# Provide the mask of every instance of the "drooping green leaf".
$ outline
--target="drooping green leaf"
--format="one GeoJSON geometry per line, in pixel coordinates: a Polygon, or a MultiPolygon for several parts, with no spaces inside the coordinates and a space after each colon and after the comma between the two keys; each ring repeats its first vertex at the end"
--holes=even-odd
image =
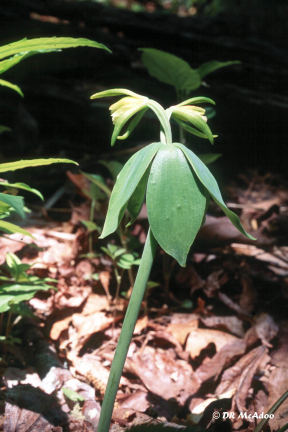
{"type": "Polygon", "coordinates": [[[17,54],[21,53],[25,53],[33,51],[38,51],[42,52],[45,50],[50,50],[81,47],[79,46],[86,47],[99,48],[111,52],[106,46],[102,44],[88,39],[82,38],[77,39],[68,37],[50,37],[46,38],[24,39],[0,47],[0,59],[17,54]]]}
{"type": "Polygon", "coordinates": [[[204,189],[191,169],[182,151],[177,146],[173,145],[166,145],[159,150],[152,164],[150,175],[148,181],[146,201],[147,205],[148,218],[154,237],[163,249],[177,260],[181,266],[185,266],[187,255],[202,222],[206,201],[204,189]]]}
{"type": "MultiPolygon", "coordinates": [[[[188,125],[183,121],[177,118],[174,118],[175,121],[185,130],[190,133],[195,135],[196,136],[201,137],[199,138],[209,139],[207,135],[188,125]]],[[[217,136],[218,135],[213,135],[213,138],[216,138],[217,136]]]]}
{"type": "Polygon", "coordinates": [[[212,153],[204,153],[206,154],[202,154],[198,155],[199,159],[206,165],[210,164],[216,161],[218,158],[222,156],[222,154],[212,153]]]}
{"type": "Polygon", "coordinates": [[[103,230],[100,238],[103,238],[110,234],[116,230],[123,216],[129,200],[146,171],[151,161],[159,149],[164,144],[160,143],[153,143],[142,149],[132,156],[124,166],[118,177],[115,185],[113,189],[109,204],[108,210],[103,230]]]}
{"type": "Polygon", "coordinates": [[[78,163],[74,161],[68,159],[54,158],[50,158],[48,159],[41,159],[23,160],[12,162],[0,164],[0,172],[14,171],[20,169],[31,167],[39,166],[48,165],[55,163],[71,163],[77,165],[78,165],[78,163]]]}
{"type": "Polygon", "coordinates": [[[237,64],[241,64],[241,62],[239,61],[229,61],[225,62],[215,61],[211,61],[203,64],[198,68],[196,70],[198,73],[201,79],[201,80],[207,75],[221,68],[237,64]]]}
{"type": "Polygon", "coordinates": [[[1,231],[8,234],[12,234],[17,233],[21,234],[25,236],[26,235],[34,239],[34,238],[31,233],[21,228],[14,224],[1,220],[0,221],[0,233],[1,231]]]}
{"type": "Polygon", "coordinates": [[[20,197],[6,194],[0,193],[0,201],[1,201],[7,204],[11,207],[24,219],[26,215],[25,216],[24,207],[24,202],[23,197],[20,197]]]}
{"type": "Polygon", "coordinates": [[[15,183],[11,184],[5,181],[1,181],[0,179],[0,186],[14,188],[18,189],[22,189],[30,192],[33,193],[38,196],[43,200],[44,200],[43,196],[40,191],[37,190],[31,187],[24,183],[15,183]]]}
{"type": "Polygon", "coordinates": [[[196,89],[201,86],[201,80],[197,71],[191,68],[187,62],[176,56],[160,50],[149,48],[144,48],[139,51],[143,51],[142,60],[150,75],[156,78],[160,81],[175,87],[177,91],[185,90],[188,92],[196,89]]]}
{"type": "Polygon", "coordinates": [[[12,89],[12,90],[17,92],[20,96],[24,97],[23,93],[19,86],[13,84],[5,80],[1,79],[0,80],[0,86],[2,86],[12,89]]]}
{"type": "Polygon", "coordinates": [[[62,387],[63,394],[69,399],[74,402],[82,402],[86,399],[83,396],[72,390],[68,388],[62,387]]]}
{"type": "Polygon", "coordinates": [[[0,134],[2,134],[4,132],[10,132],[11,130],[12,129],[6,126],[0,125],[0,134]]]}
{"type": "Polygon", "coordinates": [[[205,97],[192,97],[194,98],[190,98],[176,105],[176,107],[181,107],[187,105],[192,105],[196,104],[209,103],[215,105],[215,103],[212,99],[205,97]]]}
{"type": "Polygon", "coordinates": [[[148,168],[140,181],[128,202],[127,209],[131,217],[131,221],[127,224],[127,227],[134,223],[135,221],[138,217],[142,208],[145,196],[148,178],[150,173],[150,169],[148,168]]]}
{"type": "Polygon", "coordinates": [[[220,206],[223,211],[230,220],[235,227],[243,234],[251,240],[255,240],[256,239],[246,232],[241,223],[237,215],[227,208],[224,202],[220,191],[217,182],[212,174],[203,162],[190,150],[185,146],[183,144],[177,143],[178,148],[182,150],[191,165],[197,176],[202,183],[209,192],[212,197],[216,203],[220,206]]]}

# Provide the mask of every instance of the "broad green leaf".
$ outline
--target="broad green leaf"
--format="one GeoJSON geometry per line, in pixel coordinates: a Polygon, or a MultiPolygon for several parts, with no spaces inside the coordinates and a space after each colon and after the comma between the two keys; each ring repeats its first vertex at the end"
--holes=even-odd
{"type": "Polygon", "coordinates": [[[177,143],[178,148],[182,150],[192,167],[196,174],[199,179],[208,191],[214,200],[221,208],[226,215],[230,220],[235,227],[243,234],[251,240],[255,240],[256,239],[246,232],[241,223],[237,215],[227,208],[224,202],[220,191],[217,182],[212,174],[203,162],[190,150],[182,144],[177,143]]]}
{"type": "Polygon", "coordinates": [[[222,154],[210,153],[205,153],[207,154],[202,154],[198,155],[199,159],[206,165],[210,164],[214,162],[220,157],[222,156],[222,154]]]}
{"type": "Polygon", "coordinates": [[[143,63],[146,67],[150,75],[167,84],[174,86],[178,92],[182,90],[191,91],[201,87],[201,80],[197,71],[191,68],[187,62],[176,56],[160,50],[149,48],[144,48],[139,51],[143,51],[142,58],[143,63]]]}
{"type": "Polygon", "coordinates": [[[110,200],[107,214],[103,230],[100,238],[103,238],[115,231],[120,223],[126,208],[129,200],[143,176],[156,153],[163,144],[161,143],[154,143],[145,147],[132,156],[124,166],[118,177],[112,192],[110,200]]]}
{"type": "Polygon", "coordinates": [[[0,47],[0,59],[17,54],[21,53],[25,53],[33,51],[38,51],[43,52],[43,50],[50,50],[81,47],[79,46],[85,47],[84,46],[103,49],[111,52],[106,46],[97,42],[88,39],[82,38],[77,39],[68,37],[49,37],[47,38],[23,39],[19,41],[0,47]]]}
{"type": "Polygon", "coordinates": [[[1,201],[0,202],[0,215],[2,219],[3,215],[4,214],[8,214],[9,216],[10,212],[10,208],[11,209],[10,205],[7,204],[1,201]]]}
{"type": "Polygon", "coordinates": [[[9,127],[0,125],[0,134],[4,132],[10,132],[11,131],[11,127],[10,129],[9,127]]]}
{"type": "Polygon", "coordinates": [[[13,84],[9,82],[2,79],[0,79],[0,86],[3,86],[11,89],[17,92],[20,96],[24,97],[22,90],[16,85],[13,84]]]}
{"type": "Polygon", "coordinates": [[[99,163],[100,163],[106,167],[110,172],[112,175],[114,181],[116,181],[118,175],[123,167],[123,164],[117,161],[108,161],[100,160],[99,163]]]}
{"type": "Polygon", "coordinates": [[[0,194],[0,201],[1,201],[7,204],[11,207],[24,219],[26,216],[24,210],[24,201],[22,197],[15,196],[7,194],[1,193],[0,194]]]}
{"type": "Polygon", "coordinates": [[[182,151],[177,146],[173,145],[166,145],[159,150],[152,164],[150,175],[148,181],[146,200],[147,206],[148,218],[154,237],[163,249],[177,260],[181,266],[185,266],[188,252],[201,225],[203,218],[206,201],[205,190],[191,169],[182,151]]]}
{"type": "Polygon", "coordinates": [[[150,169],[148,168],[140,181],[128,202],[127,209],[131,217],[131,221],[127,224],[127,227],[134,223],[135,221],[138,217],[142,208],[143,202],[144,202],[147,184],[148,178],[150,173],[150,169]]]}
{"type": "Polygon", "coordinates": [[[37,190],[31,187],[24,183],[17,183],[11,184],[5,181],[1,181],[0,179],[0,186],[13,188],[22,189],[30,192],[35,194],[41,198],[43,200],[44,200],[43,196],[40,191],[37,190]]]}
{"type": "Polygon", "coordinates": [[[67,159],[54,158],[50,158],[48,159],[41,159],[23,160],[12,162],[0,164],[0,172],[14,171],[20,169],[31,167],[39,166],[48,165],[55,163],[71,163],[77,165],[78,165],[78,163],[74,161],[67,159]]]}
{"type": "Polygon", "coordinates": [[[196,70],[198,73],[201,79],[201,80],[207,75],[221,68],[237,64],[241,64],[241,62],[239,61],[229,61],[225,62],[215,61],[211,61],[203,64],[198,68],[196,70]]]}
{"type": "Polygon", "coordinates": [[[1,220],[0,221],[0,233],[1,231],[8,234],[10,234],[19,233],[25,236],[26,235],[32,238],[34,238],[31,233],[21,228],[14,224],[1,220]]]}
{"type": "Polygon", "coordinates": [[[83,396],[72,390],[68,388],[62,387],[63,394],[69,399],[74,402],[82,402],[86,399],[83,396]]]}

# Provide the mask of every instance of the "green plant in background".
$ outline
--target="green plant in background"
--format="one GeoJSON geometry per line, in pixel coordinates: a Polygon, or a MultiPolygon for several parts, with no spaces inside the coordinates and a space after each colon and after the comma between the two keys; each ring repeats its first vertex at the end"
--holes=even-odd
{"type": "MultiPolygon", "coordinates": [[[[205,77],[219,69],[241,63],[240,61],[232,61],[222,62],[214,60],[204,63],[196,69],[191,68],[187,62],[179,57],[163,51],[152,48],[141,48],[142,54],[142,61],[151,76],[164,83],[174,87],[178,103],[189,96],[193,92],[200,88],[205,77]]],[[[186,127],[180,119],[178,120],[180,135],[180,142],[185,144],[185,138],[183,130],[194,133],[190,129],[186,127]]],[[[220,155],[210,154],[205,154],[199,157],[203,160],[205,164],[214,162],[220,155]]],[[[207,118],[214,117],[215,111],[210,109],[210,111],[206,111],[207,118]]],[[[196,136],[200,136],[197,132],[196,136]]]]}
{"type": "Polygon", "coordinates": [[[100,238],[106,237],[117,229],[127,209],[131,216],[130,224],[134,222],[139,215],[146,193],[146,200],[148,219],[150,225],[139,268],[113,361],[105,395],[98,430],[102,432],[108,432],[115,398],[128,350],[147,284],[156,249],[157,243],[163,248],[165,252],[175,258],[181,266],[185,266],[187,255],[196,235],[204,220],[210,196],[214,199],[237,229],[250,239],[255,239],[245,231],[237,215],[227,208],[222,198],[217,182],[206,166],[194,153],[181,143],[173,143],[170,118],[185,122],[191,133],[204,135],[213,144],[213,135],[204,118],[205,113],[192,103],[214,103],[209,99],[202,97],[192,98],[166,110],[155,101],[125,89],[114,89],[94,94],[91,99],[114,96],[125,96],[110,107],[114,128],[111,141],[112,146],[118,137],[122,139],[128,137],[139,122],[147,109],[151,109],[159,119],[161,127],[160,140],[145,147],[132,156],[124,166],[118,177],[111,196],[103,230],[100,238]],[[126,131],[121,137],[122,129],[129,121],[126,131]]]}
{"type": "MultiPolygon", "coordinates": [[[[50,38],[25,39],[0,47],[0,75],[12,67],[18,64],[23,60],[36,54],[40,54],[55,51],[60,51],[65,48],[73,48],[83,46],[98,48],[110,51],[106,46],[97,42],[87,39],[61,38],[54,37],[50,38]]],[[[43,199],[42,195],[36,190],[23,183],[10,184],[4,180],[0,180],[0,185],[6,189],[4,193],[0,193],[0,231],[11,234],[17,232],[31,237],[30,233],[14,224],[2,220],[10,215],[12,211],[16,212],[23,218],[25,218],[24,207],[24,202],[22,197],[9,195],[9,189],[14,188],[27,190],[36,194],[43,199]]],[[[24,160],[10,163],[5,163],[0,165],[0,173],[30,167],[44,165],[49,165],[53,163],[76,163],[68,159],[51,159],[24,160]]],[[[23,97],[23,93],[20,87],[0,78],[0,85],[15,91],[23,97]]],[[[10,128],[0,125],[0,133],[11,130],[10,128]]]]}
{"type": "Polygon", "coordinates": [[[39,279],[39,277],[27,274],[27,271],[31,269],[32,265],[22,263],[20,259],[13,253],[6,253],[6,265],[2,265],[0,268],[0,342],[4,343],[4,345],[11,344],[19,341],[11,336],[11,331],[13,327],[18,321],[20,317],[25,316],[34,316],[33,315],[29,308],[24,302],[30,300],[39,291],[45,291],[56,288],[50,285],[50,282],[54,283],[58,281],[50,278],[39,279]],[[4,315],[7,311],[7,318],[3,333],[4,315]],[[12,321],[13,315],[16,315],[16,319],[12,321]]]}

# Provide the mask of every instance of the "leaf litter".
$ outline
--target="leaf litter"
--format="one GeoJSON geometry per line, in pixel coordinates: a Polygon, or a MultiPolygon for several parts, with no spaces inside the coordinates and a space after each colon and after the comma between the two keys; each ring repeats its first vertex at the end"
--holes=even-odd
{"type": "MultiPolygon", "coordinates": [[[[214,217],[217,228],[208,220],[202,229],[186,269],[175,266],[171,281],[172,298],[167,299],[159,287],[153,289],[143,304],[145,308],[138,320],[117,395],[113,416],[114,430],[119,431],[134,424],[150,423],[155,425],[160,423],[173,428],[195,425],[201,430],[217,430],[212,418],[213,409],[235,413],[235,419],[225,424],[228,430],[247,430],[249,423],[244,419],[237,419],[239,412],[266,412],[287,389],[287,313],[288,258],[283,217],[288,199],[288,192],[281,187],[278,191],[257,175],[247,194],[233,188],[241,207],[242,217],[251,222],[260,235],[257,243],[253,244],[234,237],[226,229],[224,218],[214,217]],[[173,303],[173,297],[180,300],[187,296],[193,303],[189,310],[181,309],[180,303],[173,303]]],[[[115,284],[112,262],[99,256],[88,258],[80,255],[87,250],[87,236],[74,207],[71,220],[62,224],[51,222],[30,230],[36,240],[25,238],[25,243],[16,241],[18,236],[6,236],[0,239],[1,260],[8,250],[15,252],[26,263],[34,263],[31,273],[56,279],[58,290],[39,294],[28,302],[36,318],[22,318],[14,329],[22,343],[7,347],[7,354],[1,365],[3,376],[2,385],[6,400],[2,417],[5,431],[49,431],[96,430],[99,415],[119,332],[128,302],[126,295],[113,304],[115,284]],[[63,394],[63,387],[83,397],[83,401],[72,401],[63,394]]],[[[287,400],[269,422],[268,431],[275,430],[288,422],[287,400]]],[[[136,237],[142,234],[146,215],[132,228],[136,237]]],[[[161,273],[156,269],[152,277],[161,283],[161,273]]],[[[124,280],[127,290],[129,298],[129,282],[124,280]]]]}

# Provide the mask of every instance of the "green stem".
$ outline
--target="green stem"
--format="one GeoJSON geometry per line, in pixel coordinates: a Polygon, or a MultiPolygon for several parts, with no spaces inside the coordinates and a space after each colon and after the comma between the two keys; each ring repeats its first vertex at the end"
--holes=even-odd
{"type": "Polygon", "coordinates": [[[149,229],[142,257],[141,261],[128,307],[117,346],[112,364],[108,382],[102,407],[99,423],[97,430],[99,432],[108,432],[109,430],[114,404],[119,384],[127,354],[132,337],[144,294],[145,292],[157,245],[156,241],[150,229],[149,229]]]}
{"type": "MultiPolygon", "coordinates": [[[[267,413],[270,417],[270,415],[275,413],[276,411],[283,403],[288,397],[288,389],[276,402],[268,411],[267,413]]],[[[269,421],[269,417],[267,418],[265,420],[265,418],[261,420],[261,421],[257,426],[254,431],[255,432],[260,432],[265,426],[268,422],[269,421]]]]}
{"type": "Polygon", "coordinates": [[[162,106],[155,101],[149,99],[147,103],[147,106],[152,109],[158,118],[161,124],[163,131],[164,134],[166,138],[166,144],[172,144],[172,134],[171,127],[170,123],[162,106]]]}

